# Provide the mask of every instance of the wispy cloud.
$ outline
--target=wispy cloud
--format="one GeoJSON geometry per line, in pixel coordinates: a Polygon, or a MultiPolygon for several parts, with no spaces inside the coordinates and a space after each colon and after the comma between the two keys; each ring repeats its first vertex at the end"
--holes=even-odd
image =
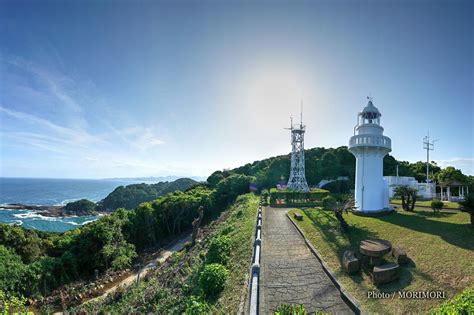
{"type": "MultiPolygon", "coordinates": [[[[84,144],[90,144],[98,142],[103,142],[103,140],[97,137],[92,135],[85,131],[61,126],[49,120],[30,114],[5,108],[4,106],[0,105],[0,112],[8,116],[16,119],[22,122],[42,127],[48,129],[56,134],[61,138],[66,138],[64,141],[77,144],[79,145],[84,144]]],[[[44,139],[54,139],[48,134],[41,134],[44,139]]],[[[29,135],[24,133],[23,135],[29,135]]],[[[36,134],[37,137],[39,134],[36,134]]]]}
{"type": "Polygon", "coordinates": [[[469,158],[458,157],[449,159],[441,160],[437,160],[438,165],[442,167],[452,166],[458,169],[461,169],[464,174],[473,175],[474,175],[474,158],[469,158]]]}
{"type": "Polygon", "coordinates": [[[1,146],[29,148],[38,149],[50,154],[40,155],[35,155],[37,160],[42,158],[47,160],[53,153],[61,156],[68,160],[84,163],[86,167],[92,165],[108,168],[137,168],[151,170],[158,170],[153,162],[146,161],[148,151],[165,143],[158,135],[155,127],[138,125],[126,125],[116,128],[117,114],[113,112],[113,107],[108,106],[101,95],[97,95],[97,91],[93,83],[77,81],[63,73],[50,70],[21,58],[12,56],[2,56],[0,61],[7,64],[14,75],[15,80],[7,81],[11,90],[15,90],[16,95],[23,95],[25,102],[20,101],[15,97],[11,99],[5,97],[0,104],[0,119],[2,123],[0,127],[1,146]],[[131,148],[135,153],[133,161],[123,155],[129,153],[131,148]],[[99,111],[103,107],[108,109],[104,114],[99,111]]]}
{"type": "Polygon", "coordinates": [[[125,128],[117,128],[110,123],[103,120],[104,125],[118,138],[132,147],[144,151],[153,148],[160,145],[166,143],[155,135],[155,131],[150,127],[141,127],[137,126],[125,128]]]}

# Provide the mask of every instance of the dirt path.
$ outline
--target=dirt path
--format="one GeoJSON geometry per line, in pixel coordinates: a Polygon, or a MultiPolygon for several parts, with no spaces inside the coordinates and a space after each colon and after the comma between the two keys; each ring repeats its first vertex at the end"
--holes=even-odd
{"type": "Polygon", "coordinates": [[[135,272],[131,275],[122,280],[106,290],[103,294],[83,302],[84,304],[95,301],[101,298],[105,297],[109,294],[114,292],[120,287],[126,287],[132,284],[137,281],[138,273],[140,276],[140,278],[144,277],[151,269],[157,266],[157,263],[162,263],[175,252],[179,251],[183,249],[185,243],[191,241],[191,235],[189,235],[179,240],[168,248],[161,251],[158,257],[149,262],[143,267],[141,268],[139,272],[135,272]]]}

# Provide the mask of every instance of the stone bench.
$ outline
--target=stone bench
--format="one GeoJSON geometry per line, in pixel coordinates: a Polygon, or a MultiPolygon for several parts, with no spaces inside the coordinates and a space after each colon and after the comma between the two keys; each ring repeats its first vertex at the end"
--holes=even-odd
{"type": "Polygon", "coordinates": [[[406,253],[404,249],[399,246],[394,246],[392,249],[392,256],[396,258],[398,263],[399,264],[403,264],[408,262],[408,258],[406,253]]]}
{"type": "Polygon", "coordinates": [[[297,220],[302,221],[303,219],[303,215],[302,215],[298,213],[294,213],[294,218],[297,220]]]}
{"type": "Polygon", "coordinates": [[[342,264],[346,272],[350,274],[357,272],[360,268],[360,263],[359,259],[356,258],[354,252],[352,251],[346,250],[343,255],[342,260],[342,264]]]}
{"type": "Polygon", "coordinates": [[[398,264],[394,263],[390,263],[383,265],[379,266],[375,266],[373,270],[373,280],[374,284],[379,284],[388,283],[398,279],[400,266],[398,264]]]}

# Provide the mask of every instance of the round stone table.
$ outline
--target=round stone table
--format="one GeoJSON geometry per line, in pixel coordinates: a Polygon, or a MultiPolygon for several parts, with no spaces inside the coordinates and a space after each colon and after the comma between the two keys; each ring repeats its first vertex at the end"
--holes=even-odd
{"type": "Polygon", "coordinates": [[[361,241],[360,246],[360,251],[362,254],[370,257],[370,264],[375,266],[380,264],[381,257],[382,257],[386,254],[391,251],[391,244],[389,241],[380,239],[370,239],[361,241]]]}

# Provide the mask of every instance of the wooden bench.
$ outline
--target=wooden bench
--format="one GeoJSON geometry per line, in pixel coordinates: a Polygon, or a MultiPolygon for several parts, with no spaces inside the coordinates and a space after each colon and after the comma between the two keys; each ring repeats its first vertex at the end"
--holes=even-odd
{"type": "Polygon", "coordinates": [[[346,250],[343,255],[342,260],[342,264],[346,272],[350,274],[357,272],[360,268],[360,263],[359,259],[356,258],[354,252],[352,251],[346,250]]]}
{"type": "Polygon", "coordinates": [[[373,270],[373,280],[374,284],[379,284],[388,283],[398,279],[400,266],[398,264],[394,263],[390,263],[383,265],[379,266],[375,266],[373,270]]]}
{"type": "Polygon", "coordinates": [[[303,215],[300,214],[295,212],[294,214],[294,218],[297,220],[302,221],[303,219],[303,215]]]}
{"type": "Polygon", "coordinates": [[[404,249],[399,246],[393,246],[392,251],[392,256],[396,258],[398,263],[399,264],[403,264],[408,262],[408,258],[406,253],[404,249]]]}

